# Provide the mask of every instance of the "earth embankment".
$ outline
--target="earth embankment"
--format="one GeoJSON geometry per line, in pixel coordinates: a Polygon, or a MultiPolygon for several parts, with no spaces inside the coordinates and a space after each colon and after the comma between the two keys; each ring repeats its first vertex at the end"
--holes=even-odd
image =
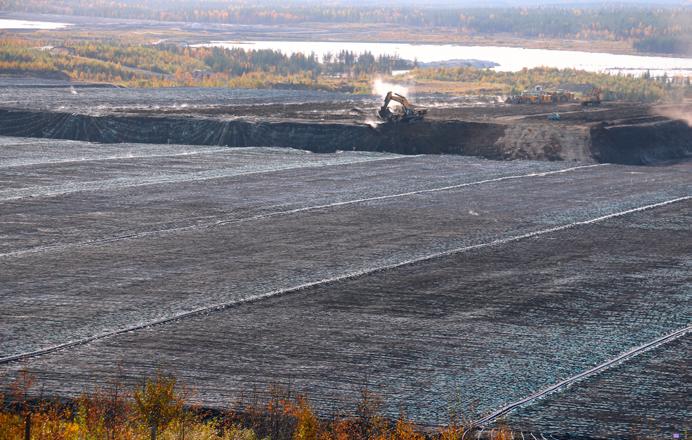
{"type": "Polygon", "coordinates": [[[41,109],[0,108],[0,134],[8,136],[35,137],[111,143],[133,142],[138,143],[208,145],[235,147],[264,146],[302,149],[322,154],[341,150],[376,151],[403,154],[456,154],[500,160],[523,159],[613,163],[633,165],[644,165],[685,159],[692,156],[692,128],[683,121],[660,116],[636,117],[614,121],[594,121],[568,117],[558,122],[548,121],[539,115],[528,117],[449,118],[433,117],[423,122],[379,124],[345,118],[303,119],[221,114],[211,116],[206,114],[122,113],[91,114],[41,109]]]}
{"type": "Polygon", "coordinates": [[[656,118],[652,120],[624,121],[613,125],[602,123],[591,128],[590,132],[592,156],[599,162],[605,162],[637,165],[642,164],[653,164],[692,156],[692,129],[685,121],[662,118],[656,118]]]}

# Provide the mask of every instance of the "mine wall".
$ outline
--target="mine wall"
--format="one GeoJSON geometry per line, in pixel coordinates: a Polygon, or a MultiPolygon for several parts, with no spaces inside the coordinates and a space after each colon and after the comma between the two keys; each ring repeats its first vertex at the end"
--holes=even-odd
{"type": "Polygon", "coordinates": [[[684,159],[692,157],[692,129],[685,121],[662,118],[657,118],[650,120],[625,121],[612,125],[605,123],[592,127],[590,131],[592,155],[597,162],[617,163],[635,165],[644,164],[653,164],[676,160],[684,159]]]}
{"type": "Polygon", "coordinates": [[[385,124],[374,126],[350,122],[260,121],[237,119],[202,118],[194,116],[92,115],[47,111],[0,109],[0,135],[65,139],[109,143],[129,142],[134,143],[217,145],[233,147],[266,146],[303,149],[319,153],[327,153],[339,150],[361,150],[389,152],[403,154],[454,154],[476,156],[499,160],[524,159],[547,160],[590,161],[629,164],[649,164],[692,157],[692,129],[683,122],[664,119],[613,125],[601,124],[593,126],[531,121],[509,123],[433,120],[414,123],[385,124]]]}

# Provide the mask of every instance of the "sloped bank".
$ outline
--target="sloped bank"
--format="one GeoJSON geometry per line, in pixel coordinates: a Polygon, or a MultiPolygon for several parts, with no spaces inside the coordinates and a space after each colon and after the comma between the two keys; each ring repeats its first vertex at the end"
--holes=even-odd
{"type": "Polygon", "coordinates": [[[615,124],[601,123],[591,128],[590,132],[591,144],[591,153],[595,160],[600,162],[617,163],[633,165],[646,164],[653,164],[692,157],[692,129],[685,121],[662,118],[651,118],[651,119],[628,121],[621,121],[615,124]]]}
{"type": "Polygon", "coordinates": [[[45,111],[0,109],[0,135],[65,139],[109,143],[128,142],[165,144],[222,145],[231,147],[266,146],[296,148],[322,153],[344,150],[383,151],[404,154],[453,154],[479,156],[491,159],[521,159],[591,161],[630,164],[647,164],[681,159],[692,156],[692,129],[683,122],[664,119],[637,121],[630,123],[587,125],[523,121],[512,123],[431,120],[412,124],[385,124],[376,126],[344,122],[332,123],[297,121],[262,122],[239,119],[218,119],[187,116],[93,115],[45,111]]]}
{"type": "Polygon", "coordinates": [[[168,143],[202,145],[223,145],[231,147],[268,146],[305,149],[313,152],[326,153],[338,150],[356,150],[383,151],[407,154],[456,154],[475,155],[502,159],[501,148],[494,143],[504,134],[504,125],[456,121],[442,122],[424,122],[413,124],[390,124],[373,127],[367,124],[306,122],[299,121],[261,122],[238,119],[230,120],[180,116],[160,116],[118,115],[96,116],[68,113],[22,110],[0,110],[0,135],[55,138],[109,143],[130,142],[164,144],[168,143]]]}

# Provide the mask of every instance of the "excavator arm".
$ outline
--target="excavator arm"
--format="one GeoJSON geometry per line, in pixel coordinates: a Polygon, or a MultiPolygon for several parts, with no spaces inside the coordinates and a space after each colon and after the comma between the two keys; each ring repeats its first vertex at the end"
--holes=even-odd
{"type": "Polygon", "coordinates": [[[414,107],[404,96],[390,91],[385,98],[384,106],[387,107],[391,101],[395,101],[402,105],[404,109],[411,109],[414,107]]]}

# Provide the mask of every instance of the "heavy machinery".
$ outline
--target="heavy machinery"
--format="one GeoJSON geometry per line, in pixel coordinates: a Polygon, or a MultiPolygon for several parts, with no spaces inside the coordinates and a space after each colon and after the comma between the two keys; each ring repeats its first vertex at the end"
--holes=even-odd
{"type": "Polygon", "coordinates": [[[601,104],[602,100],[602,88],[594,87],[591,91],[589,95],[587,95],[582,99],[581,104],[583,106],[597,106],[601,104]]]}
{"type": "Polygon", "coordinates": [[[378,112],[378,116],[382,121],[389,122],[409,122],[422,120],[427,111],[427,109],[414,106],[402,95],[389,91],[384,99],[384,103],[378,112]],[[394,111],[388,107],[392,101],[399,103],[402,107],[394,111]]]}
{"type": "Polygon", "coordinates": [[[533,90],[527,90],[518,95],[512,95],[507,98],[505,102],[509,104],[552,104],[565,103],[574,101],[575,96],[574,93],[563,90],[549,91],[544,90],[542,86],[535,86],[533,90]]]}

